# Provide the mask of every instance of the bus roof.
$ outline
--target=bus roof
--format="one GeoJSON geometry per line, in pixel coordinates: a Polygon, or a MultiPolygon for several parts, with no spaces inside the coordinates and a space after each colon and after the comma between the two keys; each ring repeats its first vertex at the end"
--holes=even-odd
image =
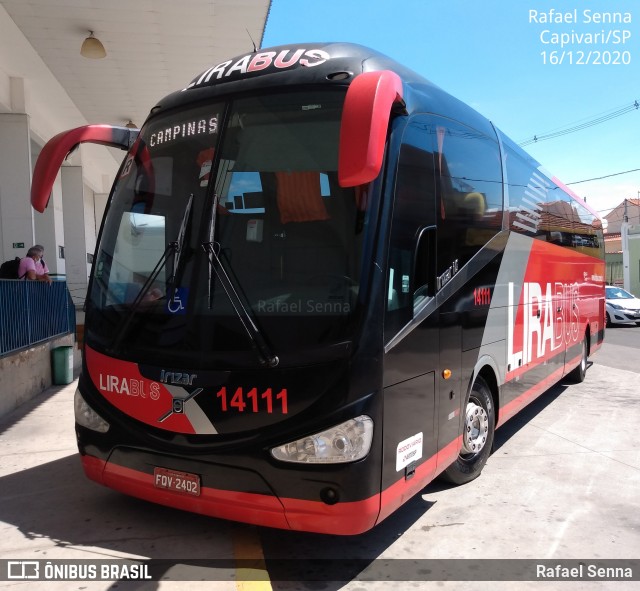
{"type": "MultiPolygon", "coordinates": [[[[154,115],[168,109],[229,94],[251,92],[258,90],[307,85],[346,86],[358,75],[365,72],[388,70],[396,73],[401,78],[404,90],[403,96],[408,114],[420,112],[437,114],[457,120],[478,130],[491,137],[495,137],[496,131],[491,122],[475,110],[414,71],[380,52],[358,44],[337,42],[311,43],[284,45],[261,49],[234,57],[212,66],[194,78],[185,88],[166,97],[151,111],[154,115]]],[[[502,133],[501,138],[552,181],[593,213],[599,215],[573,192],[542,168],[539,163],[502,133]]]]}
{"type": "Polygon", "coordinates": [[[388,69],[397,73],[407,83],[418,82],[429,83],[416,73],[388,57],[372,49],[352,43],[309,43],[306,44],[285,45],[262,49],[256,52],[249,53],[224,61],[209,68],[194,78],[185,90],[221,85],[240,80],[247,81],[260,78],[263,84],[267,84],[266,77],[277,76],[277,84],[287,84],[291,79],[297,84],[325,82],[342,82],[363,72],[388,69]],[[344,73],[350,74],[345,78],[344,73]]]}
{"type": "Polygon", "coordinates": [[[493,135],[489,121],[470,107],[409,68],[387,56],[374,50],[357,44],[330,42],[285,45],[261,49],[238,56],[212,66],[194,78],[185,88],[166,97],[152,110],[153,114],[172,108],[228,94],[251,92],[267,89],[309,85],[348,86],[357,75],[365,72],[389,70],[398,74],[403,83],[407,113],[428,112],[441,113],[464,122],[486,133],[493,135]]]}

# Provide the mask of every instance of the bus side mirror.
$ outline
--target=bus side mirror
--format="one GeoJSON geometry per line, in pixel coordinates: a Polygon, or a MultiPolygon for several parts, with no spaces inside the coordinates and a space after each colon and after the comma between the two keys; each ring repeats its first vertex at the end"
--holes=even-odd
{"type": "Polygon", "coordinates": [[[34,171],[31,190],[31,203],[33,208],[42,213],[48,204],[53,184],[60,168],[66,156],[81,143],[88,142],[128,150],[138,136],[140,130],[106,125],[87,125],[63,132],[55,136],[46,143],[39,156],[34,171]]]}
{"type": "Polygon", "coordinates": [[[355,77],[346,94],[341,123],[339,150],[338,180],[341,187],[352,187],[368,183],[375,179],[381,170],[388,127],[392,106],[396,103],[403,104],[403,94],[402,81],[396,73],[387,70],[363,73],[355,77]]]}

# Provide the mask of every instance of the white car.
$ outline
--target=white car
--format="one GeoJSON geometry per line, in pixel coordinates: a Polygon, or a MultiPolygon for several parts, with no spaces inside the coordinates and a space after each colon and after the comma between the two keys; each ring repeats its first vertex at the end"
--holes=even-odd
{"type": "Polygon", "coordinates": [[[640,300],[625,290],[621,288],[613,286],[605,286],[606,314],[606,322],[607,326],[611,326],[615,324],[636,324],[640,325],[640,300]]]}

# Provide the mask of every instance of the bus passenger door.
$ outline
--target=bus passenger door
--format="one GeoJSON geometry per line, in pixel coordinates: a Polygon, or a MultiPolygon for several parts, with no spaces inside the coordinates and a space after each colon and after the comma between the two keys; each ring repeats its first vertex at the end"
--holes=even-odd
{"type": "MultiPolygon", "coordinates": [[[[398,150],[394,200],[391,221],[387,267],[384,337],[385,348],[384,369],[384,459],[382,477],[382,516],[426,485],[434,476],[437,450],[437,378],[439,335],[435,296],[435,195],[433,130],[429,116],[419,115],[411,118],[403,130],[402,144],[398,150]]],[[[390,147],[389,158],[395,152],[390,147]]]]}
{"type": "MultiPolygon", "coordinates": [[[[384,458],[382,485],[383,491],[399,480],[404,480],[407,486],[405,494],[413,494],[431,480],[435,474],[438,436],[437,401],[438,376],[435,370],[438,366],[439,350],[439,337],[438,316],[432,291],[432,268],[430,254],[434,246],[435,228],[427,228],[419,232],[417,243],[411,248],[396,248],[401,244],[393,242],[389,255],[389,269],[385,321],[384,408],[384,458]]],[[[383,512],[385,509],[385,501],[383,492],[383,512]]]]}

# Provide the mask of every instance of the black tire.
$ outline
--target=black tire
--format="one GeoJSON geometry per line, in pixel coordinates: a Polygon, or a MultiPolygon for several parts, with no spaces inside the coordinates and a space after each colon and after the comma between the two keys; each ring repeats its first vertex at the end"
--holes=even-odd
{"type": "Polygon", "coordinates": [[[481,377],[477,377],[474,383],[467,401],[465,419],[463,425],[463,446],[456,461],[442,473],[441,478],[455,484],[464,484],[478,477],[492,452],[495,427],[495,409],[491,392],[486,382],[481,377]]]}
{"type": "Polygon", "coordinates": [[[606,327],[608,328],[612,327],[612,324],[610,316],[608,312],[606,314],[606,327]]]}
{"type": "Polygon", "coordinates": [[[582,341],[581,345],[582,349],[580,362],[577,367],[572,370],[567,376],[571,381],[575,383],[579,383],[583,382],[586,376],[586,372],[588,355],[587,340],[585,336],[582,341]]]}

